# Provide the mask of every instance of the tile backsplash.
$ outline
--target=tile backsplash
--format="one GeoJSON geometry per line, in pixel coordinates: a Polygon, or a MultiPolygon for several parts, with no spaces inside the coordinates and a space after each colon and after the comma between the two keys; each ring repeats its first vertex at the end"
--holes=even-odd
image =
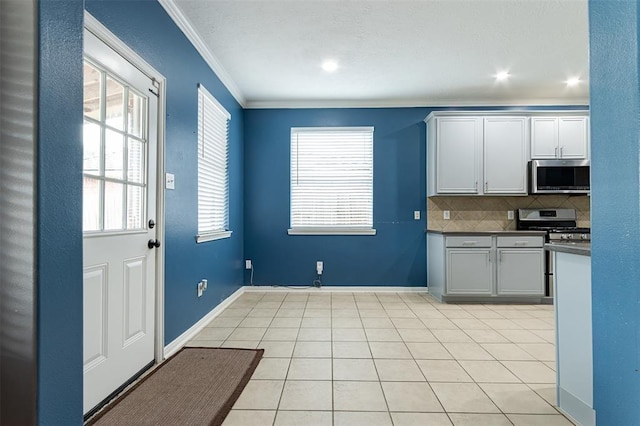
{"type": "Polygon", "coordinates": [[[577,227],[590,227],[590,197],[586,196],[551,195],[539,195],[537,196],[515,197],[463,196],[448,197],[442,196],[427,198],[427,228],[431,230],[446,231],[485,231],[516,230],[516,220],[509,220],[507,214],[508,210],[516,210],[522,208],[572,208],[576,210],[577,216],[577,227]],[[450,220],[443,220],[443,213],[446,209],[450,211],[450,220]]]}

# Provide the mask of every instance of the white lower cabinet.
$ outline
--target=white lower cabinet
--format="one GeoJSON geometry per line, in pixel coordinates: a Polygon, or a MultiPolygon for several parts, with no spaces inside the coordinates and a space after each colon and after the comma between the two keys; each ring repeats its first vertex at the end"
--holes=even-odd
{"type": "Polygon", "coordinates": [[[514,234],[462,234],[448,235],[428,234],[428,285],[434,296],[442,300],[485,298],[498,299],[544,297],[544,237],[540,235],[519,235],[515,231],[514,234]],[[440,250],[445,254],[439,255],[440,250]]]}
{"type": "Polygon", "coordinates": [[[544,295],[544,253],[542,249],[497,248],[497,294],[502,295],[544,295]]]}
{"type": "Polygon", "coordinates": [[[491,295],[493,291],[493,269],[491,263],[491,249],[487,248],[465,249],[447,249],[447,294],[468,294],[491,295]]]}

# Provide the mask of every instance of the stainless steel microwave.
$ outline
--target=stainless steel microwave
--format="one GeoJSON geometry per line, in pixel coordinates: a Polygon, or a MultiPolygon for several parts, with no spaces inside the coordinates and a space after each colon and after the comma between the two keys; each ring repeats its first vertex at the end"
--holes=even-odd
{"type": "Polygon", "coordinates": [[[529,192],[532,194],[587,194],[590,190],[590,164],[589,160],[532,160],[529,164],[529,192]]]}

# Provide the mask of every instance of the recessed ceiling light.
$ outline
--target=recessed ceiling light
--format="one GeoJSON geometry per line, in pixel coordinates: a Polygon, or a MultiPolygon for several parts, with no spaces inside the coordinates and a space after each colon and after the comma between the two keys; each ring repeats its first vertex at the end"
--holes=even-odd
{"type": "Polygon", "coordinates": [[[510,76],[510,73],[507,71],[500,71],[502,72],[498,72],[495,77],[497,81],[503,81],[507,80],[510,76]]]}
{"type": "Polygon", "coordinates": [[[572,87],[578,85],[581,81],[582,80],[578,77],[571,77],[573,78],[569,78],[566,82],[567,86],[572,87]]]}
{"type": "Polygon", "coordinates": [[[330,72],[334,72],[337,68],[338,66],[336,62],[332,60],[328,60],[324,62],[323,61],[322,67],[325,71],[330,72]]]}

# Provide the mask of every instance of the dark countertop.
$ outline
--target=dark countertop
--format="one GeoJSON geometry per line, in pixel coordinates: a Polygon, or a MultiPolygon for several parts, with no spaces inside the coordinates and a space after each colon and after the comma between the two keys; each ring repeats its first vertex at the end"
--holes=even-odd
{"type": "Polygon", "coordinates": [[[443,231],[426,229],[425,232],[430,233],[453,236],[462,235],[520,235],[543,236],[547,235],[545,231],[538,231],[516,230],[510,230],[488,231],[443,231]]]}
{"type": "Polygon", "coordinates": [[[591,246],[590,242],[553,242],[551,243],[547,243],[543,246],[547,250],[553,252],[553,251],[566,253],[587,256],[591,256],[591,246]]]}

